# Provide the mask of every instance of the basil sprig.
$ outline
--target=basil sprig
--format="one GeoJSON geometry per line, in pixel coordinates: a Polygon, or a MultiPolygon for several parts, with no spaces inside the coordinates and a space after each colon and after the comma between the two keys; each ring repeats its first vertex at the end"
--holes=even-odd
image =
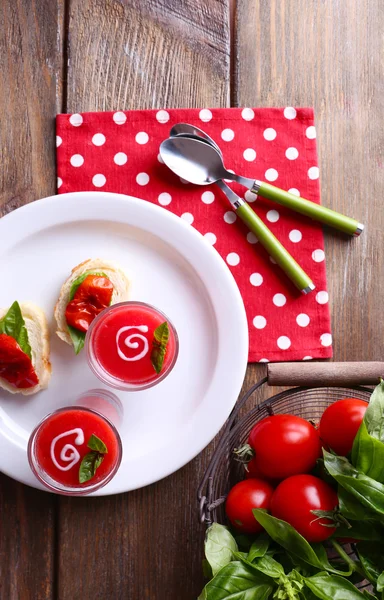
{"type": "Polygon", "coordinates": [[[0,334],[5,334],[15,339],[23,352],[28,355],[31,360],[32,358],[32,353],[30,343],[29,345],[28,333],[19,303],[16,300],[11,306],[6,314],[0,321],[0,334]]]}
{"type": "MultiPolygon", "coordinates": [[[[268,523],[268,532],[274,541],[265,532],[257,537],[248,553],[236,551],[237,543],[227,528],[216,523],[207,530],[205,545],[206,562],[211,568],[210,574],[211,580],[207,583],[198,600],[265,600],[269,599],[290,600],[313,600],[317,598],[324,600],[361,600],[365,597],[347,577],[353,570],[351,566],[342,576],[337,574],[337,570],[329,563],[323,545],[320,553],[317,548],[312,554],[311,549],[322,545],[318,544],[312,546],[307,542],[303,545],[297,538],[297,532],[286,523],[272,518],[268,523]],[[285,552],[276,542],[277,537],[284,542],[292,552],[285,552]]],[[[260,510],[255,511],[259,520],[261,514],[271,516],[260,510]]],[[[377,581],[382,576],[376,568],[377,581]]]]}
{"type": "Polygon", "coordinates": [[[84,456],[81,462],[79,470],[79,483],[85,483],[94,477],[97,470],[103,462],[105,454],[108,453],[107,447],[103,441],[92,433],[87,445],[92,450],[84,456]]]}
{"type": "Polygon", "coordinates": [[[155,329],[154,336],[152,344],[152,348],[150,357],[152,365],[157,374],[161,372],[163,365],[165,357],[167,347],[169,339],[169,330],[168,323],[165,321],[155,329]]]}
{"type": "MultiPolygon", "coordinates": [[[[85,342],[86,333],[75,328],[67,324],[68,329],[74,349],[76,355],[80,353],[84,346],[85,342]]],[[[109,278],[105,273],[89,270],[84,273],[72,282],[70,290],[69,301],[73,300],[77,290],[82,283],[83,283],[87,276],[92,275],[109,278]]]]}

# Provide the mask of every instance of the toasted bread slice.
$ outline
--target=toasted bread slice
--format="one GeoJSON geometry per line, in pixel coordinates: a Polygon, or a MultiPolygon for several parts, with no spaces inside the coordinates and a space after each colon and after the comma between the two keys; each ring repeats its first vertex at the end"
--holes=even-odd
{"type": "MultiPolygon", "coordinates": [[[[37,306],[31,303],[21,303],[20,306],[28,333],[28,338],[32,353],[32,363],[40,383],[32,388],[21,389],[14,386],[4,379],[0,377],[0,387],[13,394],[18,393],[25,395],[35,394],[41,390],[47,388],[51,375],[50,350],[49,331],[45,313],[37,306]]],[[[7,313],[8,308],[4,309],[0,309],[0,319],[7,313]]]]}
{"type": "Polygon", "coordinates": [[[58,300],[55,307],[54,314],[58,328],[56,332],[59,338],[72,346],[72,341],[69,333],[65,315],[66,308],[70,300],[70,291],[73,282],[87,271],[102,272],[109,278],[114,288],[111,305],[123,301],[128,300],[130,284],[129,280],[123,271],[116,263],[100,259],[89,259],[73,268],[71,274],[62,286],[58,300]]]}

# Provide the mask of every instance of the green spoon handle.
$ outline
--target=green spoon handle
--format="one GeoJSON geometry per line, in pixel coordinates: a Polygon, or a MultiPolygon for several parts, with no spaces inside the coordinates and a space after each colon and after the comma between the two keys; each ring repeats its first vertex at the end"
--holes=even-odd
{"type": "Polygon", "coordinates": [[[274,186],[264,182],[256,181],[252,189],[252,191],[263,197],[271,200],[279,204],[287,207],[295,211],[350,235],[358,236],[363,231],[364,226],[356,220],[313,202],[297,196],[274,186]]]}
{"type": "Polygon", "coordinates": [[[289,278],[302,293],[306,294],[315,289],[313,282],[300,266],[248,204],[244,202],[237,208],[236,213],[240,218],[256,236],[261,245],[267,250],[269,254],[282,269],[289,278]]]}

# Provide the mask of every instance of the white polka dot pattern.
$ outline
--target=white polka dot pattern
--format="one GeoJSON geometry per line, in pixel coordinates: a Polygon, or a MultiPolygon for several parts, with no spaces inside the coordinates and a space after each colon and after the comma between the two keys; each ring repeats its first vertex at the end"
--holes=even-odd
{"type": "Polygon", "coordinates": [[[79,154],[76,154],[72,156],[71,155],[70,162],[73,167],[80,167],[84,164],[84,160],[83,156],[79,154]]]}
{"type": "Polygon", "coordinates": [[[92,182],[94,186],[99,188],[104,186],[106,182],[106,177],[102,174],[97,174],[93,176],[92,181],[92,182]]]}
{"type": "Polygon", "coordinates": [[[228,254],[226,258],[227,263],[232,266],[237,266],[240,262],[240,258],[238,254],[234,252],[232,252],[228,254]]]}
{"type": "Polygon", "coordinates": [[[248,148],[243,152],[243,156],[246,161],[251,162],[255,160],[256,158],[256,151],[252,148],[248,148]]]}
{"type": "Polygon", "coordinates": [[[114,161],[116,165],[122,166],[127,163],[128,159],[127,155],[123,152],[117,152],[114,157],[114,161]]]}
{"type": "Polygon", "coordinates": [[[287,350],[291,345],[291,341],[289,337],[284,335],[282,336],[280,336],[277,340],[277,345],[280,349],[285,350],[287,350]]]}
{"type": "Polygon", "coordinates": [[[76,113],[74,114],[72,114],[69,119],[70,124],[75,127],[79,127],[83,122],[83,118],[80,114],[76,113]]]}
{"type": "Polygon", "coordinates": [[[264,130],[263,134],[264,138],[268,141],[272,141],[276,138],[277,134],[274,128],[268,128],[264,130]]]}
{"type": "Polygon", "coordinates": [[[317,166],[313,166],[308,169],[308,175],[309,179],[314,180],[319,178],[319,169],[317,166]]]}
{"type": "MultiPolygon", "coordinates": [[[[319,202],[319,172],[316,154],[316,134],[311,109],[289,107],[273,109],[234,108],[230,111],[205,108],[172,111],[165,106],[160,109],[137,113],[122,110],[113,112],[58,115],[56,126],[58,193],[87,189],[96,192],[117,192],[133,195],[163,207],[181,218],[185,237],[190,226],[203,235],[202,244],[210,245],[219,253],[236,281],[245,303],[250,337],[250,361],[261,362],[312,360],[331,356],[332,337],[329,322],[329,302],[325,273],[325,259],[321,229],[288,209],[254,194],[246,187],[230,180],[230,187],[245,199],[312,278],[316,286],[315,292],[306,296],[297,293],[281,269],[260,244],[254,232],[249,230],[215,185],[196,186],[172,174],[159,155],[160,144],[167,136],[172,125],[178,122],[186,122],[204,129],[222,148],[226,168],[232,167],[238,174],[270,183],[295,195],[319,202]]],[[[215,254],[210,248],[206,252],[215,254]]]]}
{"type": "Polygon", "coordinates": [[[168,122],[170,118],[170,117],[169,113],[165,110],[159,110],[156,114],[156,119],[159,123],[164,124],[168,122]]]}
{"type": "Polygon", "coordinates": [[[205,204],[211,204],[215,199],[213,192],[209,191],[204,191],[201,197],[202,202],[205,204]]]}
{"type": "Polygon", "coordinates": [[[255,115],[253,110],[250,108],[244,108],[242,111],[241,115],[242,117],[245,121],[249,121],[253,120],[255,115]]]}
{"type": "Polygon", "coordinates": [[[303,313],[301,313],[296,317],[296,321],[299,326],[302,327],[306,327],[308,326],[310,322],[310,318],[307,314],[303,313]]]}
{"type": "Polygon", "coordinates": [[[113,114],[113,120],[116,124],[121,125],[122,125],[126,122],[127,118],[125,114],[123,112],[119,111],[118,111],[113,114]]]}
{"type": "Polygon", "coordinates": [[[281,307],[285,305],[287,301],[286,297],[285,295],[281,293],[278,293],[273,296],[273,304],[278,307],[281,307]]]}
{"type": "Polygon", "coordinates": [[[226,129],[225,129],[221,132],[221,136],[222,140],[228,142],[233,140],[235,136],[235,134],[233,130],[228,128],[226,129]]]}
{"type": "Polygon", "coordinates": [[[105,144],[106,140],[105,136],[101,133],[96,133],[92,138],[92,143],[96,146],[101,146],[105,144]]]}
{"type": "Polygon", "coordinates": [[[202,109],[201,111],[200,109],[199,116],[200,120],[204,122],[209,122],[212,118],[212,112],[208,109],[202,109]]]}
{"type": "Polygon", "coordinates": [[[141,172],[143,173],[139,173],[136,177],[136,181],[140,186],[144,186],[148,184],[150,179],[149,175],[147,173],[141,172]]]}
{"type": "Polygon", "coordinates": [[[267,212],[266,217],[269,222],[274,223],[278,221],[280,217],[279,212],[276,210],[272,209],[267,212]]]}
{"type": "Polygon", "coordinates": [[[316,295],[316,301],[320,304],[325,304],[327,303],[329,299],[328,292],[326,291],[318,291],[316,295]]]}
{"type": "Polygon", "coordinates": [[[216,243],[217,239],[215,234],[211,232],[207,232],[204,236],[205,240],[210,244],[213,245],[216,243]]]}
{"type": "Polygon", "coordinates": [[[256,329],[262,329],[266,327],[267,323],[267,322],[264,316],[258,315],[259,316],[255,316],[253,320],[253,324],[256,329]]]}
{"type": "Polygon", "coordinates": [[[235,213],[233,211],[229,211],[224,214],[224,221],[228,224],[232,224],[236,221],[237,217],[235,213]]]}
{"type": "Polygon", "coordinates": [[[319,263],[325,260],[325,254],[323,250],[321,249],[317,249],[312,252],[312,258],[315,262],[319,263]]]}
{"type": "Polygon", "coordinates": [[[158,201],[161,206],[167,206],[171,203],[172,199],[172,197],[169,193],[165,192],[164,192],[158,195],[158,201]]]}
{"type": "Polygon", "coordinates": [[[136,142],[141,145],[143,145],[147,143],[149,139],[149,137],[147,133],[145,132],[138,132],[135,137],[136,142]]]}
{"type": "Polygon", "coordinates": [[[269,168],[265,173],[265,177],[268,181],[272,182],[276,180],[278,178],[278,174],[277,170],[273,168],[269,168]]]}
{"type": "Polygon", "coordinates": [[[263,278],[261,274],[259,273],[252,273],[250,277],[250,282],[253,286],[258,287],[263,284],[263,278]]]}
{"type": "Polygon", "coordinates": [[[185,221],[191,226],[194,221],[194,217],[190,212],[186,212],[181,215],[181,218],[185,221]]]}
{"type": "Polygon", "coordinates": [[[292,120],[296,118],[297,113],[294,107],[286,107],[284,110],[284,117],[289,120],[292,120]]]}

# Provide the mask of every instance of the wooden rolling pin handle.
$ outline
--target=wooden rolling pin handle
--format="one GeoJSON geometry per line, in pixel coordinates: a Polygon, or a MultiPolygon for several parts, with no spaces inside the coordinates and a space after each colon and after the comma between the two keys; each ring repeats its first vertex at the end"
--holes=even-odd
{"type": "Polygon", "coordinates": [[[312,362],[291,363],[280,363],[268,364],[267,369],[268,381],[268,385],[316,387],[331,386],[329,387],[364,385],[375,385],[379,382],[379,378],[384,376],[384,362],[312,362]]]}

